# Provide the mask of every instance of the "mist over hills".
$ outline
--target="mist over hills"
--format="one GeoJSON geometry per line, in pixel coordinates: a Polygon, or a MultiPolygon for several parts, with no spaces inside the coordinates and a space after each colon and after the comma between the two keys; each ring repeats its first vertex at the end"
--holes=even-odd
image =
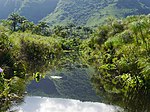
{"type": "Polygon", "coordinates": [[[7,18],[10,13],[15,12],[19,13],[20,15],[24,16],[31,21],[35,22],[36,23],[44,17],[46,16],[53,11],[56,7],[57,3],[59,0],[0,0],[0,19],[4,19],[7,18]]]}
{"type": "Polygon", "coordinates": [[[150,10],[150,1],[148,0],[98,0],[0,0],[0,19],[6,19],[9,14],[13,12],[17,12],[22,15],[26,17],[31,21],[35,22],[36,23],[41,20],[46,22],[50,24],[51,25],[64,25],[68,23],[73,23],[79,25],[83,25],[92,26],[100,24],[104,22],[105,22],[106,18],[111,16],[112,17],[123,18],[129,15],[149,14],[150,10]]]}

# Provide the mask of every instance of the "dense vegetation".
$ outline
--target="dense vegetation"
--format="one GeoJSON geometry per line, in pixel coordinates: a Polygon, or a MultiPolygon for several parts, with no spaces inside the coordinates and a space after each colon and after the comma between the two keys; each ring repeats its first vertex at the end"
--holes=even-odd
{"type": "Polygon", "coordinates": [[[107,100],[114,100],[113,97],[112,96],[117,96],[118,99],[114,99],[126,108],[131,112],[144,111],[145,107],[149,108],[149,104],[145,104],[144,102],[149,102],[150,94],[150,34],[149,30],[150,26],[150,20],[149,16],[140,15],[142,16],[130,16],[123,20],[117,20],[112,18],[108,19],[107,25],[99,26],[97,30],[93,34],[90,38],[83,42],[81,46],[82,51],[84,59],[88,59],[88,62],[93,64],[97,69],[97,74],[94,75],[92,79],[93,82],[98,91],[98,92],[105,91],[109,96],[107,100]],[[127,105],[123,105],[122,102],[126,102],[127,105]],[[130,110],[133,105],[134,110],[130,110]],[[143,99],[137,99],[138,97],[143,99]],[[120,95],[123,96],[125,97],[120,97],[120,95]],[[111,97],[110,96],[111,93],[111,97]]]}
{"type": "MultiPolygon", "coordinates": [[[[0,75],[0,97],[1,101],[0,103],[0,107],[4,107],[1,105],[5,105],[6,101],[15,99],[20,98],[23,94],[25,90],[25,82],[27,82],[26,78],[30,78],[28,77],[34,75],[33,73],[35,73],[35,77],[37,77],[37,81],[38,80],[40,76],[39,72],[42,73],[46,67],[47,66],[51,64],[51,60],[52,60],[60,55],[62,50],[61,47],[61,43],[58,38],[57,40],[52,37],[50,38],[36,35],[31,32],[22,32],[22,25],[25,23],[20,23],[19,15],[15,14],[12,14],[8,20],[9,21],[4,21],[1,23],[0,30],[0,59],[0,66],[3,70],[3,71],[0,75]]],[[[31,28],[30,24],[26,31],[30,26],[31,28]]]]}
{"type": "Polygon", "coordinates": [[[149,14],[150,10],[150,1],[148,0],[132,0],[132,2],[129,0],[0,0],[0,19],[6,19],[10,13],[14,12],[18,12],[20,15],[24,15],[27,19],[36,23],[41,20],[50,24],[51,25],[66,25],[69,23],[73,23],[78,25],[82,25],[93,26],[98,25],[102,23],[107,19],[105,18],[112,16],[112,17],[123,18],[129,15],[149,14]]]}
{"type": "MultiPolygon", "coordinates": [[[[40,77],[42,77],[44,72],[55,66],[61,67],[63,65],[62,64],[67,66],[68,58],[66,57],[67,58],[62,57],[63,55],[70,56],[69,53],[71,52],[77,55],[79,52],[79,45],[81,44],[81,40],[79,38],[83,35],[85,35],[81,38],[87,38],[89,33],[93,33],[92,32],[89,28],[83,27],[76,27],[72,24],[69,24],[69,25],[65,27],[57,26],[52,29],[50,29],[48,25],[44,22],[41,22],[37,24],[36,25],[31,22],[28,21],[25,17],[21,16],[16,13],[12,13],[8,18],[7,20],[2,20],[0,26],[0,60],[0,66],[2,70],[0,72],[0,81],[1,79],[0,86],[0,96],[1,104],[0,102],[1,111],[8,107],[3,106],[5,105],[9,107],[9,105],[8,104],[15,99],[21,99],[23,94],[24,96],[26,82],[27,83],[31,78],[32,80],[32,76],[37,80],[35,81],[39,81],[40,77]],[[63,61],[58,62],[58,60],[64,58],[63,61]],[[81,35],[78,34],[78,32],[81,32],[81,35]]],[[[74,60],[77,58],[75,56],[74,60]]]]}
{"type": "MultiPolygon", "coordinates": [[[[146,101],[149,102],[150,82],[150,26],[150,15],[130,16],[125,19],[120,20],[113,18],[108,18],[107,23],[96,28],[77,26],[73,24],[69,24],[66,26],[56,26],[50,29],[46,22],[41,22],[37,24],[30,23],[26,18],[14,13],[9,16],[7,20],[1,21],[0,30],[0,66],[3,70],[0,74],[0,100],[3,102],[0,102],[0,106],[6,108],[2,105],[9,102],[8,101],[13,100],[22,96],[24,92],[25,86],[25,82],[28,82],[31,77],[29,76],[34,76],[38,82],[44,72],[48,69],[55,67],[65,67],[72,70],[72,63],[79,68],[83,67],[87,68],[89,64],[90,65],[94,66],[97,72],[91,79],[99,94],[102,90],[107,93],[110,101],[112,98],[111,94],[117,96],[121,95],[129,101],[133,101],[135,97],[140,96],[146,96],[146,101]]],[[[140,102],[141,106],[140,111],[144,111],[145,107],[150,107],[149,104],[143,106],[143,100],[134,100],[140,102]]],[[[55,82],[61,84],[65,84],[67,83],[61,82],[55,82]]],[[[123,103],[119,104],[124,107],[123,103]]],[[[64,93],[67,91],[62,91],[60,92],[64,93]]],[[[130,112],[130,106],[126,106],[128,107],[130,112]]],[[[135,112],[139,109],[135,108],[135,112]]],[[[123,97],[118,97],[121,99],[123,97]]]]}

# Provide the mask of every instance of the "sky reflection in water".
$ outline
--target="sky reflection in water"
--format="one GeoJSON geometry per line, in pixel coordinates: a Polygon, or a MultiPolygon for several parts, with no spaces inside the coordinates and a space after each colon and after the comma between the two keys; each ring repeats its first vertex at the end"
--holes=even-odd
{"type": "Polygon", "coordinates": [[[101,103],[86,102],[82,102],[78,100],[63,99],[59,98],[48,98],[42,97],[44,98],[38,97],[26,97],[25,99],[25,103],[22,104],[18,107],[16,107],[12,110],[16,109],[20,110],[17,112],[119,112],[117,111],[121,109],[120,108],[115,106],[108,105],[101,103]]]}

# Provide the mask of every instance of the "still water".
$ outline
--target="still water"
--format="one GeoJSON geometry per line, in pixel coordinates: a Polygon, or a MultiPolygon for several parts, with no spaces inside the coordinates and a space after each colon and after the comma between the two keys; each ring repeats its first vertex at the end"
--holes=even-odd
{"type": "Polygon", "coordinates": [[[93,102],[82,102],[78,100],[69,99],[57,98],[51,98],[43,97],[31,96],[33,97],[28,96],[26,98],[25,96],[24,102],[20,105],[12,108],[12,110],[17,110],[17,112],[120,112],[123,110],[120,107],[109,105],[103,103],[93,102]]]}
{"type": "Polygon", "coordinates": [[[126,97],[118,95],[118,94],[115,95],[107,94],[104,92],[100,91],[99,94],[100,97],[97,96],[91,84],[90,78],[90,74],[94,74],[89,69],[81,69],[77,68],[77,69],[68,70],[64,70],[59,72],[54,72],[49,74],[44,78],[37,82],[34,80],[30,82],[27,86],[26,90],[28,94],[24,98],[23,102],[21,104],[17,104],[17,106],[14,105],[8,112],[61,112],[150,112],[150,100],[149,93],[144,93],[144,91],[139,91],[141,92],[134,93],[131,91],[126,97]]]}

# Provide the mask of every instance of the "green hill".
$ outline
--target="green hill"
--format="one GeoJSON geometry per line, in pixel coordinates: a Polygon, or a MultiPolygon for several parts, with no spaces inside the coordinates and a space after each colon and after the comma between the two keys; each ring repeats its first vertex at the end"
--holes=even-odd
{"type": "Polygon", "coordinates": [[[148,0],[107,0],[60,0],[54,12],[50,14],[45,18],[42,20],[47,22],[50,24],[59,24],[74,23],[79,25],[83,25],[92,26],[97,25],[104,22],[107,18],[111,16],[119,18],[125,17],[129,15],[148,14],[150,11],[150,1],[148,0]]]}
{"type": "Polygon", "coordinates": [[[13,12],[17,12],[32,21],[36,23],[41,20],[47,22],[51,25],[65,25],[69,23],[73,23],[78,25],[82,25],[93,26],[103,23],[107,18],[111,16],[112,17],[123,18],[129,15],[148,14],[150,11],[150,1],[148,0],[97,0],[14,0],[0,0],[0,19],[4,19],[7,18],[9,14],[13,12]]]}

